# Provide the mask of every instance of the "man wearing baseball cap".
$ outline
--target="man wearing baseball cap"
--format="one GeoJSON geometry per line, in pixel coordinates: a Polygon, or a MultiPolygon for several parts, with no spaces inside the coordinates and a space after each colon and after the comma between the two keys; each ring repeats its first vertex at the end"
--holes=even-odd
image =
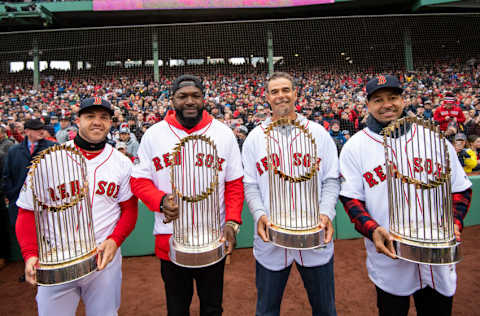
{"type": "Polygon", "coordinates": [[[59,129],[54,135],[58,142],[62,144],[70,140],[72,132],[76,132],[76,128],[72,126],[71,125],[71,118],[67,116],[63,116],[60,118],[59,129]]]}
{"type": "Polygon", "coordinates": [[[137,153],[139,145],[138,141],[135,138],[133,134],[133,138],[130,131],[130,130],[128,126],[121,126],[119,130],[119,137],[120,141],[125,143],[127,147],[126,146],[127,152],[128,154],[133,157],[137,157],[137,153]]]}
{"type": "MultiPolygon", "coordinates": [[[[236,235],[242,222],[241,215],[244,200],[243,183],[243,171],[240,153],[234,134],[229,127],[215,119],[205,110],[205,95],[201,79],[192,75],[181,75],[172,84],[171,97],[174,110],[168,112],[164,120],[151,126],[143,136],[138,151],[139,163],[135,165],[131,180],[132,192],[141,199],[150,210],[155,213],[154,233],[155,237],[155,254],[161,261],[161,273],[165,290],[168,315],[188,315],[193,294],[194,279],[200,303],[200,315],[222,315],[222,309],[225,259],[207,266],[193,268],[180,266],[171,261],[170,253],[170,240],[173,229],[172,221],[179,216],[180,209],[172,188],[170,177],[174,149],[182,138],[201,134],[208,137],[214,142],[218,152],[217,166],[218,170],[219,216],[221,220],[223,235],[227,242],[226,255],[233,253],[236,242],[236,235]]],[[[199,174],[192,170],[198,168],[183,167],[184,179],[192,179],[199,174]]],[[[208,166],[203,161],[204,154],[200,152],[202,161],[197,167],[208,166]]]]}
{"type": "MultiPolygon", "coordinates": [[[[91,203],[91,212],[97,252],[97,271],[75,281],[49,286],[38,285],[36,299],[39,315],[75,315],[80,299],[84,302],[86,315],[117,315],[121,303],[122,257],[119,248],[135,227],[138,211],[138,201],[131,191],[129,183],[133,164],[128,158],[107,143],[106,137],[110,129],[113,111],[109,102],[100,97],[83,99],[75,122],[78,127],[78,134],[64,145],[79,150],[84,159],[91,203]]],[[[27,186],[20,194],[17,203],[19,210],[16,226],[16,233],[25,263],[25,273],[26,281],[33,285],[37,284],[36,268],[39,258],[39,247],[36,236],[34,210],[31,188],[27,186]]]]}
{"type": "Polygon", "coordinates": [[[436,109],[434,113],[434,121],[438,123],[440,127],[440,130],[445,131],[447,130],[449,124],[451,123],[456,125],[457,129],[459,124],[463,124],[466,120],[461,108],[456,104],[456,99],[454,94],[450,92],[446,92],[443,100],[443,104],[436,109]]]}
{"type": "MultiPolygon", "coordinates": [[[[367,127],[356,133],[344,146],[340,155],[340,172],[343,177],[340,199],[356,230],[364,236],[367,253],[366,264],[369,278],[374,283],[377,295],[376,302],[380,316],[408,316],[411,295],[413,297],[418,315],[451,315],[453,298],[456,288],[456,278],[455,265],[437,265],[419,264],[397,258],[392,236],[389,231],[389,209],[387,181],[387,173],[382,131],[384,127],[404,116],[405,101],[402,95],[403,89],[398,79],[390,75],[382,75],[369,80],[366,86],[368,115],[367,127]]],[[[460,241],[463,220],[469,208],[472,195],[471,184],[456,156],[455,148],[448,142],[448,152],[450,156],[450,163],[452,191],[451,198],[453,202],[455,238],[460,241]]],[[[400,131],[398,137],[405,137],[410,129],[400,131]]]]}

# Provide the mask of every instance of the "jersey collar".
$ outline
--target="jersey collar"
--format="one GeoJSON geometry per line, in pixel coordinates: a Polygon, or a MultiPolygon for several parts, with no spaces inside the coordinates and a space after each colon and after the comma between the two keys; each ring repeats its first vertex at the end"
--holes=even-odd
{"type": "MultiPolygon", "coordinates": [[[[391,122],[385,124],[380,122],[370,114],[367,118],[367,126],[370,130],[376,134],[381,135],[383,135],[383,129],[388,126],[391,122]]],[[[405,134],[410,130],[410,124],[407,124],[405,129],[402,129],[395,133],[400,135],[392,135],[395,137],[403,136],[405,134]]],[[[400,118],[406,117],[407,114],[404,110],[401,115],[400,118]]]]}
{"type": "Polygon", "coordinates": [[[175,111],[173,110],[169,110],[165,118],[165,121],[169,124],[180,130],[184,131],[188,134],[198,131],[202,129],[212,122],[213,119],[211,115],[209,115],[207,111],[203,110],[202,114],[202,118],[198,124],[191,129],[187,129],[178,122],[175,111]]]}
{"type": "Polygon", "coordinates": [[[82,153],[82,154],[85,158],[87,163],[95,163],[99,160],[102,160],[107,158],[107,157],[113,149],[113,148],[110,144],[106,143],[104,149],[97,154],[93,155],[85,155],[85,151],[78,147],[76,145],[73,140],[71,140],[66,143],[75,148],[82,153]]]}

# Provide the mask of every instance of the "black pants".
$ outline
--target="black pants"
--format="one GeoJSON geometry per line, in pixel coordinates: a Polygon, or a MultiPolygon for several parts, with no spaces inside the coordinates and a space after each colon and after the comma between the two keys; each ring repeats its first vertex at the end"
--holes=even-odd
{"type": "MultiPolygon", "coordinates": [[[[428,316],[432,315],[439,316],[451,316],[452,310],[453,296],[451,297],[444,296],[428,286],[425,288],[419,290],[413,294],[414,301],[417,312],[417,316],[428,316]]],[[[376,286],[377,296],[377,306],[379,310],[379,316],[407,316],[410,304],[410,296],[397,296],[386,292],[377,287],[376,286]]]]}
{"type": "Polygon", "coordinates": [[[196,287],[200,302],[200,316],[216,316],[222,314],[222,309],[223,287],[225,259],[218,263],[204,268],[187,268],[181,267],[169,261],[161,260],[161,273],[165,286],[168,316],[188,316],[193,295],[193,279],[196,283],[196,287]]]}
{"type": "Polygon", "coordinates": [[[7,208],[4,202],[4,195],[0,195],[0,258],[7,259],[9,258],[10,254],[10,222],[7,208]]]}

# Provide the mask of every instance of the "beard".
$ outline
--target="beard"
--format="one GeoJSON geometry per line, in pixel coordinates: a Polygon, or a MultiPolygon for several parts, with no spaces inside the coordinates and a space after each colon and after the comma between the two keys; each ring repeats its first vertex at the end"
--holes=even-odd
{"type": "Polygon", "coordinates": [[[175,109],[176,115],[181,124],[188,129],[191,129],[199,123],[202,118],[203,114],[203,109],[198,110],[197,116],[195,117],[189,117],[187,118],[183,116],[183,114],[182,110],[179,110],[175,109]]]}

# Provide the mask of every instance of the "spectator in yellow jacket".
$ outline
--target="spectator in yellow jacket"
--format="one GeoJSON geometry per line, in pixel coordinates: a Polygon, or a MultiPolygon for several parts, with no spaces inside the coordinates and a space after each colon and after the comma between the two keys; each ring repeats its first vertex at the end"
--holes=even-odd
{"type": "Polygon", "coordinates": [[[459,133],[455,135],[455,147],[457,154],[458,158],[466,173],[470,173],[477,165],[477,156],[476,151],[472,150],[472,149],[467,147],[467,139],[464,133],[459,133]]]}
{"type": "Polygon", "coordinates": [[[472,171],[480,171],[480,154],[479,156],[480,150],[480,136],[476,135],[469,135],[468,140],[469,147],[466,151],[469,156],[470,156],[469,160],[475,161],[473,162],[469,162],[472,164],[472,171]],[[473,164],[474,164],[476,165],[474,167],[473,164]]]}

